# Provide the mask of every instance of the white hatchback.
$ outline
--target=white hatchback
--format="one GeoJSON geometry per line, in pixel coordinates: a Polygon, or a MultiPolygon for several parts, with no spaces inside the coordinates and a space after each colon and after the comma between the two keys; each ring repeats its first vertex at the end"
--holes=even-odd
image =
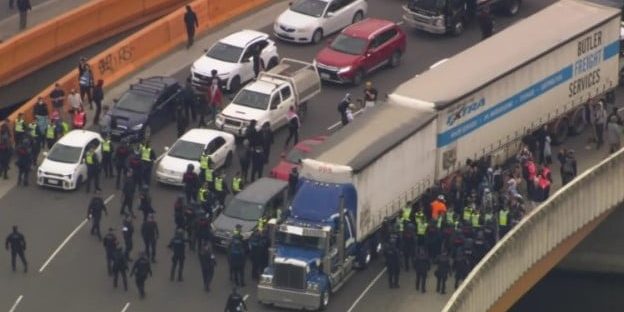
{"type": "Polygon", "coordinates": [[[158,163],[156,171],[156,181],[166,184],[181,186],[183,185],[183,176],[186,171],[189,164],[193,164],[195,173],[199,173],[199,159],[203,151],[207,149],[212,160],[214,168],[228,167],[231,163],[233,159],[236,145],[234,136],[228,133],[216,130],[208,129],[191,129],[176,141],[171,148],[165,147],[165,153],[162,158],[158,163]]]}
{"type": "Polygon", "coordinates": [[[283,40],[293,42],[304,43],[308,42],[317,43],[324,37],[341,30],[351,24],[361,21],[367,13],[368,5],[367,0],[296,0],[290,5],[288,9],[279,16],[275,22],[273,28],[275,36],[283,40]]]}
{"type": "Polygon", "coordinates": [[[72,130],[57,141],[53,146],[50,151],[44,154],[45,158],[37,170],[37,185],[67,190],[72,190],[77,188],[87,177],[87,167],[84,161],[84,155],[89,148],[95,147],[97,157],[101,162],[101,147],[102,137],[96,132],[84,130],[72,130]]]}
{"type": "Polygon", "coordinates": [[[224,88],[230,91],[237,91],[241,86],[255,77],[252,56],[255,49],[261,49],[260,56],[262,68],[269,69],[277,65],[279,61],[279,57],[274,41],[270,40],[268,34],[253,30],[243,30],[232,34],[220,40],[207,50],[205,54],[195,61],[191,67],[192,83],[196,90],[202,92],[207,91],[211,83],[211,74],[212,70],[216,70],[218,76],[221,80],[224,88]]]}

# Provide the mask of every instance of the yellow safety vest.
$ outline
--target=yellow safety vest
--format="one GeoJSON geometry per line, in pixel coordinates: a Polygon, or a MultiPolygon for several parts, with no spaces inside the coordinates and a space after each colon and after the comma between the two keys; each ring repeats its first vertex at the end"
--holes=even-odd
{"type": "Polygon", "coordinates": [[[454,212],[452,211],[448,211],[446,214],[446,219],[449,224],[454,221],[454,212]]]}
{"type": "Polygon", "coordinates": [[[223,191],[223,179],[221,177],[217,177],[215,180],[215,182],[214,186],[215,190],[219,192],[223,191]]]}
{"type": "Polygon", "coordinates": [[[480,227],[480,213],[478,212],[474,212],[471,217],[472,221],[472,226],[475,227],[480,227]]]}
{"type": "Polygon", "coordinates": [[[198,195],[198,199],[200,203],[202,203],[206,201],[206,197],[207,189],[204,187],[203,187],[199,189],[198,195]]]}
{"type": "Polygon", "coordinates": [[[207,169],[209,165],[209,156],[204,154],[202,154],[199,161],[200,163],[200,169],[207,169]]]}
{"type": "Polygon", "coordinates": [[[404,207],[402,211],[401,221],[405,221],[409,220],[409,218],[411,214],[411,207],[404,207]]]}
{"type": "Polygon", "coordinates": [[[24,120],[22,119],[16,119],[15,124],[15,132],[20,133],[24,132],[24,120]]]}
{"type": "Polygon", "coordinates": [[[141,159],[142,161],[151,162],[151,148],[149,147],[143,147],[141,151],[141,159]]]}
{"type": "Polygon", "coordinates": [[[94,153],[92,152],[87,152],[86,156],[85,157],[85,161],[87,165],[91,165],[94,164],[94,158],[93,160],[94,153]]]}
{"type": "Polygon", "coordinates": [[[55,126],[53,124],[49,124],[46,130],[46,138],[49,139],[54,139],[55,137],[55,126]]]}
{"type": "Polygon", "coordinates": [[[472,213],[472,209],[468,207],[466,207],[463,212],[463,220],[466,221],[470,221],[472,213]]]}
{"type": "Polygon", "coordinates": [[[419,236],[425,235],[426,231],[427,224],[419,219],[418,221],[417,219],[417,235],[421,235],[419,236]]]}
{"type": "Polygon", "coordinates": [[[508,215],[509,211],[507,210],[500,210],[499,213],[499,225],[502,226],[507,226],[508,222],[508,215]]]}
{"type": "Polygon", "coordinates": [[[63,121],[62,124],[63,131],[63,135],[67,134],[68,131],[69,133],[69,124],[67,122],[63,121]]]}
{"type": "Polygon", "coordinates": [[[415,221],[418,222],[419,220],[422,221],[424,220],[424,214],[420,211],[415,214],[415,221]]]}
{"type": "Polygon", "coordinates": [[[233,192],[240,192],[241,190],[241,186],[242,178],[238,177],[234,177],[232,181],[232,188],[233,192]]]}
{"type": "Polygon", "coordinates": [[[213,170],[209,168],[208,167],[205,171],[205,181],[212,182],[213,180],[213,170]]]}
{"type": "Polygon", "coordinates": [[[264,217],[260,217],[258,220],[257,227],[259,231],[261,231],[263,230],[265,225],[267,222],[267,221],[264,217]]]}
{"type": "Polygon", "coordinates": [[[111,141],[109,139],[102,141],[102,152],[107,152],[107,153],[111,151],[111,141]]]}
{"type": "Polygon", "coordinates": [[[30,132],[31,136],[36,137],[37,137],[37,127],[36,123],[33,122],[29,124],[30,132]]]}

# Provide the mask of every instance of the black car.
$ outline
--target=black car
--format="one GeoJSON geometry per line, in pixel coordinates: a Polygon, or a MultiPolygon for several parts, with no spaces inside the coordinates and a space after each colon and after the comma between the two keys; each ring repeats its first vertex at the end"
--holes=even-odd
{"type": "Polygon", "coordinates": [[[119,140],[123,138],[132,141],[137,141],[142,140],[151,136],[153,132],[165,126],[167,123],[175,120],[175,108],[182,100],[182,90],[180,85],[174,78],[168,77],[156,76],[144,79],[140,79],[138,83],[131,85],[129,89],[124,93],[114,105],[110,112],[111,118],[111,138],[114,140],[119,140]]]}

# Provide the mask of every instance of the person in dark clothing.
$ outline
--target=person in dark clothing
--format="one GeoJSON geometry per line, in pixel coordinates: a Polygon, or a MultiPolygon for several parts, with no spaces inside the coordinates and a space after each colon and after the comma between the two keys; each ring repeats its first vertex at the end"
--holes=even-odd
{"type": "Polygon", "coordinates": [[[254,119],[252,119],[249,124],[245,130],[244,137],[245,138],[249,141],[249,146],[252,150],[257,147],[261,145],[260,137],[258,132],[256,128],[258,122],[254,119]]]}
{"type": "Polygon", "coordinates": [[[576,177],[577,173],[577,163],[572,150],[568,150],[564,158],[563,159],[561,171],[562,177],[562,185],[565,185],[571,181],[576,177]]]}
{"type": "Polygon", "coordinates": [[[485,6],[479,11],[478,16],[478,20],[480,27],[482,36],[482,40],[486,39],[491,36],[492,36],[494,29],[494,21],[492,15],[491,15],[489,6],[485,6]]]}
{"type": "Polygon", "coordinates": [[[90,147],[84,157],[85,164],[87,165],[87,170],[86,193],[89,193],[90,191],[91,184],[94,184],[95,191],[101,190],[99,184],[100,161],[97,154],[95,152],[95,147],[90,147]]]}
{"type": "Polygon", "coordinates": [[[293,167],[290,172],[288,178],[288,192],[289,198],[293,198],[296,192],[298,182],[299,178],[299,173],[297,167],[293,167]]]}
{"type": "Polygon", "coordinates": [[[298,115],[295,110],[295,106],[291,106],[287,115],[288,123],[288,127],[289,133],[285,143],[284,149],[287,149],[289,145],[291,139],[295,139],[294,140],[293,146],[298,144],[299,140],[299,130],[301,125],[300,123],[300,119],[298,115]]]}
{"type": "Polygon", "coordinates": [[[216,266],[216,259],[211,249],[209,244],[205,243],[202,248],[200,248],[198,253],[200,265],[202,273],[203,285],[205,291],[210,291],[210,285],[214,275],[214,271],[216,266]]]}
{"type": "Polygon", "coordinates": [[[152,206],[151,197],[149,194],[148,190],[145,186],[141,191],[139,198],[140,202],[139,203],[139,208],[138,208],[143,214],[143,221],[146,221],[149,215],[150,215],[156,212],[155,211],[152,206]]]}
{"type": "Polygon", "coordinates": [[[133,177],[133,173],[130,171],[128,171],[125,178],[123,187],[122,192],[122,203],[120,211],[120,215],[129,215],[135,217],[133,210],[133,205],[135,190],[136,189],[135,185],[135,181],[133,177]],[[127,212],[126,210],[127,207],[127,212]]]}
{"type": "Polygon", "coordinates": [[[265,248],[261,233],[257,228],[252,234],[248,241],[249,247],[249,257],[252,265],[251,276],[252,279],[257,281],[262,273],[261,266],[263,262],[264,248],[265,248]]]}
{"type": "Polygon", "coordinates": [[[263,175],[263,169],[265,162],[265,158],[262,147],[256,147],[253,151],[252,155],[251,164],[252,168],[251,169],[251,176],[250,180],[251,182],[255,181],[256,178],[260,179],[263,175]]]}
{"type": "Polygon", "coordinates": [[[113,159],[115,165],[116,173],[116,189],[119,189],[121,180],[122,177],[126,177],[128,170],[128,164],[127,164],[129,153],[130,155],[130,150],[128,145],[127,140],[121,140],[120,144],[115,148],[115,153],[113,159]]]}
{"type": "Polygon", "coordinates": [[[189,203],[193,202],[197,202],[197,196],[199,188],[199,179],[198,175],[194,171],[194,164],[188,164],[187,169],[183,176],[182,182],[184,183],[184,188],[186,197],[186,201],[189,203]]]}
{"type": "Polygon", "coordinates": [[[245,184],[248,180],[248,176],[250,164],[252,156],[252,151],[249,146],[250,144],[248,139],[245,139],[240,147],[237,148],[237,153],[241,170],[241,175],[245,184]]]}
{"type": "Polygon", "coordinates": [[[177,137],[180,138],[186,131],[189,125],[189,121],[187,116],[184,114],[182,106],[178,106],[176,109],[176,119],[177,137]]]}
{"type": "Polygon", "coordinates": [[[264,158],[264,163],[267,164],[269,160],[271,147],[274,141],[272,130],[268,124],[264,124],[261,129],[260,133],[260,137],[264,158]]]}
{"type": "Polygon", "coordinates": [[[455,289],[457,289],[458,288],[460,283],[465,279],[470,271],[471,268],[470,261],[466,255],[460,254],[455,260],[453,263],[453,269],[455,272],[455,289]]]}
{"type": "Polygon", "coordinates": [[[96,235],[100,241],[102,240],[100,228],[100,223],[103,211],[107,216],[107,210],[104,202],[99,191],[96,191],[94,197],[92,198],[88,208],[87,217],[89,219],[92,221],[92,225],[90,233],[92,235],[96,235]]]}
{"type": "Polygon", "coordinates": [[[60,112],[63,112],[65,93],[60,84],[57,81],[54,88],[49,95],[50,99],[51,99],[52,107],[60,112]]]}
{"type": "Polygon", "coordinates": [[[122,234],[124,242],[124,254],[126,258],[127,261],[133,261],[130,257],[130,253],[133,248],[133,242],[134,226],[132,221],[132,217],[128,216],[125,216],[127,217],[123,220],[122,227],[122,234]]]}
{"type": "Polygon", "coordinates": [[[243,299],[243,298],[238,292],[236,287],[234,287],[231,294],[229,296],[227,300],[226,305],[224,312],[237,312],[246,311],[247,307],[243,299]]]}
{"type": "Polygon", "coordinates": [[[143,181],[142,182],[143,185],[150,185],[152,170],[153,163],[156,159],[156,155],[153,149],[151,147],[148,139],[140,148],[141,160],[141,169],[143,181]]]}
{"type": "Polygon", "coordinates": [[[18,179],[17,186],[23,185],[28,187],[28,175],[30,171],[32,162],[31,157],[31,139],[27,137],[24,137],[18,147],[16,151],[17,157],[16,165],[18,169],[18,179]]]}
{"type": "Polygon", "coordinates": [[[199,27],[198,21],[197,17],[195,13],[192,9],[190,5],[186,5],[186,11],[184,15],[184,21],[187,33],[187,49],[191,47],[193,45],[194,41],[194,37],[196,28],[199,27]]]}
{"type": "Polygon", "coordinates": [[[196,236],[197,240],[197,246],[198,250],[201,250],[202,246],[208,244],[211,240],[212,235],[211,230],[211,225],[210,214],[207,213],[201,216],[197,222],[196,236]]]}
{"type": "Polygon", "coordinates": [[[185,208],[184,197],[180,196],[179,195],[174,205],[174,222],[176,226],[176,230],[179,229],[185,229],[186,225],[186,222],[184,212],[185,208]]]}
{"type": "MultiPolygon", "coordinates": [[[[27,17],[28,11],[32,10],[30,0],[16,0],[17,8],[19,12],[19,29],[22,30],[26,29],[27,23],[27,17]]],[[[14,9],[14,1],[10,0],[9,4],[11,9],[14,9]]]]}
{"type": "Polygon", "coordinates": [[[129,155],[128,160],[128,166],[132,174],[133,179],[135,187],[139,188],[142,184],[143,180],[142,168],[141,163],[140,152],[139,148],[135,148],[129,155]]]}
{"type": "Polygon", "coordinates": [[[252,52],[252,60],[253,64],[254,76],[255,77],[257,78],[263,66],[261,58],[261,50],[259,45],[255,45],[255,47],[253,51],[252,52]]]}
{"type": "Polygon", "coordinates": [[[151,265],[145,253],[141,252],[138,259],[134,264],[130,273],[130,277],[134,276],[136,285],[139,291],[140,297],[143,298],[145,297],[145,282],[148,276],[152,276],[151,265]]]}
{"type": "Polygon", "coordinates": [[[18,227],[13,225],[12,231],[7,237],[5,241],[5,249],[8,250],[10,249],[11,255],[11,262],[13,273],[16,269],[16,258],[18,255],[24,267],[24,272],[27,273],[27,262],[24,253],[26,249],[26,243],[24,235],[18,231],[18,227]]]}
{"type": "Polygon", "coordinates": [[[389,284],[389,288],[399,288],[400,261],[399,251],[396,247],[397,242],[394,238],[390,238],[383,248],[385,258],[386,262],[386,267],[388,272],[389,284]]]}
{"type": "Polygon", "coordinates": [[[156,250],[156,241],[158,240],[159,234],[158,227],[153,215],[150,215],[147,221],[144,221],[141,228],[141,232],[145,247],[145,254],[149,257],[154,264],[156,262],[155,258],[156,250]]]}
{"type": "Polygon", "coordinates": [[[10,162],[12,152],[11,147],[10,141],[8,139],[6,140],[0,139],[0,175],[2,175],[3,179],[6,180],[8,179],[9,162],[10,162]]]}
{"type": "Polygon", "coordinates": [[[401,240],[402,249],[404,258],[404,264],[406,272],[409,272],[409,268],[412,263],[414,259],[416,242],[416,227],[414,223],[408,220],[404,226],[403,234],[401,240]]]}
{"type": "Polygon", "coordinates": [[[615,117],[616,123],[621,126],[624,126],[624,122],[622,119],[622,118],[619,113],[618,108],[617,106],[613,106],[610,114],[608,115],[607,120],[611,120],[612,117],[615,117]]]}
{"type": "Polygon", "coordinates": [[[121,247],[117,247],[114,252],[113,257],[113,287],[117,289],[119,275],[121,275],[124,288],[124,291],[127,291],[127,279],[128,263],[123,251],[121,247]]]}
{"type": "Polygon", "coordinates": [[[101,112],[102,106],[102,102],[104,98],[103,85],[104,81],[101,79],[97,81],[97,82],[93,89],[92,94],[94,104],[95,102],[96,110],[94,116],[93,123],[97,125],[99,123],[101,112]]]}
{"type": "Polygon", "coordinates": [[[230,268],[230,279],[234,282],[236,286],[245,287],[244,276],[245,262],[246,264],[245,246],[240,238],[236,237],[237,238],[233,238],[228,248],[228,261],[230,268]]]}
{"type": "Polygon", "coordinates": [[[112,274],[112,268],[114,261],[114,254],[117,249],[118,245],[118,241],[116,236],[115,236],[113,228],[109,228],[107,235],[103,238],[103,245],[105,249],[107,268],[107,270],[110,277],[112,274]]]}
{"type": "Polygon", "coordinates": [[[177,280],[182,282],[183,278],[182,274],[183,270],[185,257],[185,247],[188,240],[184,238],[184,233],[182,229],[178,229],[174,237],[170,242],[168,246],[173,252],[171,272],[170,273],[170,280],[173,281],[175,276],[176,266],[178,269],[178,276],[177,280]]]}
{"type": "Polygon", "coordinates": [[[351,98],[350,93],[347,93],[343,99],[339,102],[337,109],[339,113],[341,118],[341,122],[343,126],[349,123],[349,121],[347,115],[347,110],[349,106],[351,103],[351,98]]]}
{"type": "Polygon", "coordinates": [[[435,261],[437,268],[435,272],[436,280],[436,291],[441,294],[446,294],[446,283],[450,269],[450,260],[448,255],[446,251],[443,251],[437,258],[435,261]]]}
{"type": "Polygon", "coordinates": [[[416,272],[416,291],[420,290],[423,294],[426,292],[426,281],[428,272],[430,268],[430,262],[424,250],[421,249],[415,259],[414,264],[414,268],[416,272]]]}
{"type": "Polygon", "coordinates": [[[192,79],[189,75],[186,80],[185,86],[183,92],[183,103],[185,116],[187,121],[191,121],[196,122],[197,118],[196,116],[196,112],[195,93],[192,86],[192,79]]]}

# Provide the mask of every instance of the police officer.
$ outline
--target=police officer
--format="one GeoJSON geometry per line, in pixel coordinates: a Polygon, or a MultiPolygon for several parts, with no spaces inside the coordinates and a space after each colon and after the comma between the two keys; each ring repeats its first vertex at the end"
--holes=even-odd
{"type": "Polygon", "coordinates": [[[22,140],[25,135],[25,126],[26,126],[24,118],[24,113],[20,112],[17,117],[14,123],[14,142],[16,145],[21,143],[22,140]]]}
{"type": "Polygon", "coordinates": [[[5,249],[11,251],[11,262],[13,273],[16,269],[16,256],[20,256],[19,257],[24,267],[24,272],[27,273],[27,262],[25,258],[24,252],[26,248],[26,243],[24,235],[18,231],[18,227],[13,225],[12,232],[7,237],[5,241],[5,249]]]}
{"type": "Polygon", "coordinates": [[[141,252],[138,259],[134,264],[130,273],[131,278],[133,275],[135,278],[136,285],[139,291],[140,297],[143,298],[145,297],[145,282],[148,276],[152,276],[151,265],[145,253],[141,252]]]}
{"type": "Polygon", "coordinates": [[[419,251],[414,263],[414,268],[416,272],[416,291],[421,290],[422,294],[426,292],[426,281],[428,272],[430,268],[430,261],[422,247],[419,251]]]}
{"type": "Polygon", "coordinates": [[[102,170],[103,168],[105,178],[113,177],[113,162],[112,160],[113,146],[111,142],[110,135],[107,133],[104,137],[102,144],[101,150],[102,154],[102,170]]]}
{"type": "Polygon", "coordinates": [[[219,176],[215,177],[214,184],[214,188],[216,195],[218,201],[220,205],[224,205],[225,203],[225,199],[227,195],[229,192],[229,190],[226,183],[225,182],[225,173],[222,172],[219,176]]]}
{"type": "Polygon", "coordinates": [[[154,219],[154,215],[153,214],[149,216],[147,221],[144,221],[141,228],[141,232],[145,247],[145,252],[147,256],[151,259],[152,263],[156,262],[155,258],[156,250],[156,241],[158,240],[159,234],[157,223],[154,219]]]}
{"type": "Polygon", "coordinates": [[[436,258],[435,263],[437,264],[437,268],[435,272],[436,280],[436,292],[442,294],[446,294],[446,283],[450,269],[450,260],[447,251],[443,250],[441,254],[436,258]]]}
{"type": "Polygon", "coordinates": [[[213,203],[209,203],[209,198],[208,198],[211,194],[209,183],[207,181],[203,183],[203,185],[198,189],[197,196],[197,200],[201,207],[205,207],[203,208],[205,209],[210,206],[213,203]]]}
{"type": "Polygon", "coordinates": [[[240,312],[248,310],[242,296],[239,294],[236,287],[234,287],[231,294],[229,295],[224,312],[240,312]]]}
{"type": "Polygon", "coordinates": [[[263,242],[261,231],[260,229],[256,229],[250,237],[248,242],[249,246],[249,254],[252,266],[251,275],[252,279],[258,281],[261,273],[262,273],[261,269],[263,252],[264,247],[263,242]]]}
{"type": "Polygon", "coordinates": [[[230,268],[230,277],[237,287],[238,286],[245,287],[244,277],[245,261],[246,263],[245,247],[242,240],[238,237],[232,238],[232,240],[228,248],[228,260],[230,268]]]}
{"type": "Polygon", "coordinates": [[[467,257],[465,253],[459,253],[453,263],[453,269],[455,272],[455,289],[457,289],[459,285],[467,276],[470,271],[471,267],[470,261],[468,257],[467,257]]]}
{"type": "Polygon", "coordinates": [[[132,176],[134,180],[134,185],[137,187],[141,187],[143,179],[141,157],[141,152],[140,147],[135,146],[134,150],[129,154],[128,159],[128,166],[132,173],[132,176]]]}
{"type": "Polygon", "coordinates": [[[385,245],[383,249],[386,262],[386,267],[388,272],[389,284],[389,288],[399,288],[400,261],[399,251],[396,246],[397,243],[395,238],[390,238],[388,242],[385,245]]]}
{"type": "Polygon", "coordinates": [[[34,121],[29,124],[29,133],[31,141],[31,150],[30,148],[31,156],[31,164],[33,167],[37,165],[37,162],[39,154],[41,149],[42,139],[40,134],[39,133],[37,125],[34,121]]]}
{"type": "Polygon", "coordinates": [[[207,169],[212,167],[212,162],[207,148],[202,151],[202,153],[199,159],[200,169],[199,176],[204,177],[207,169]]]}
{"type": "Polygon", "coordinates": [[[199,178],[202,185],[208,183],[209,189],[212,190],[215,176],[214,178],[214,170],[212,166],[212,163],[211,158],[208,158],[207,165],[205,169],[204,169],[202,174],[201,167],[200,170],[200,174],[199,178]]]}
{"type": "Polygon", "coordinates": [[[299,175],[297,168],[298,167],[293,167],[290,172],[288,178],[288,192],[289,198],[291,198],[292,199],[296,191],[299,175]]]}
{"type": "Polygon", "coordinates": [[[200,248],[198,253],[202,274],[204,289],[206,291],[210,291],[210,286],[212,279],[214,275],[214,271],[216,264],[216,259],[208,243],[206,243],[200,248]]]}
{"type": "Polygon", "coordinates": [[[155,212],[152,206],[151,199],[151,197],[148,190],[147,185],[144,185],[141,191],[139,199],[140,199],[139,206],[138,210],[139,209],[143,214],[143,220],[146,221],[148,216],[154,213],[155,212]]]}
{"type": "Polygon", "coordinates": [[[121,247],[117,247],[114,252],[113,257],[113,287],[117,289],[119,275],[121,275],[124,288],[124,291],[127,291],[127,278],[128,264],[127,259],[121,247]]]}
{"type": "Polygon", "coordinates": [[[116,236],[115,236],[113,228],[109,228],[107,235],[103,238],[103,245],[105,249],[106,257],[107,269],[109,276],[112,275],[112,266],[114,262],[114,255],[118,245],[118,241],[116,236]]]}
{"type": "Polygon", "coordinates": [[[198,175],[194,171],[194,164],[188,164],[186,171],[183,176],[184,190],[185,190],[186,200],[189,203],[198,201],[198,192],[200,185],[199,179],[198,175]]]}
{"type": "Polygon", "coordinates": [[[2,175],[3,179],[7,181],[8,177],[9,164],[12,152],[11,147],[10,140],[11,139],[8,138],[4,139],[0,139],[0,175],[2,175]]]}
{"type": "Polygon", "coordinates": [[[143,183],[147,185],[150,184],[152,168],[153,161],[157,159],[155,153],[151,147],[149,140],[146,140],[144,144],[140,147],[141,163],[141,168],[143,176],[143,183]]]}
{"type": "Polygon", "coordinates": [[[100,241],[102,240],[100,228],[100,223],[103,211],[107,216],[107,210],[104,201],[101,196],[101,192],[96,190],[95,195],[92,199],[88,207],[87,218],[92,221],[92,225],[90,233],[92,235],[96,235],[100,241]]]}
{"type": "Polygon", "coordinates": [[[133,248],[133,241],[134,227],[131,216],[125,216],[127,217],[123,220],[122,227],[122,233],[124,241],[124,246],[125,248],[124,253],[127,260],[128,261],[133,261],[130,257],[130,253],[133,248]]]}
{"type": "Polygon", "coordinates": [[[237,171],[235,175],[232,179],[232,185],[231,183],[232,194],[235,195],[239,193],[243,188],[244,187],[243,182],[240,171],[237,171]]]}
{"type": "Polygon", "coordinates": [[[90,147],[85,155],[84,160],[87,167],[87,175],[86,188],[86,192],[89,193],[92,182],[93,182],[96,191],[101,190],[99,184],[99,179],[100,163],[94,147],[90,147]]]}
{"type": "Polygon", "coordinates": [[[211,232],[211,224],[210,215],[207,213],[202,215],[199,219],[197,223],[197,228],[196,232],[197,240],[197,247],[199,251],[203,246],[209,243],[212,235],[211,232]]]}
{"type": "Polygon", "coordinates": [[[498,233],[499,239],[503,237],[508,232],[509,228],[509,210],[507,206],[504,206],[499,210],[498,215],[498,233]]]}
{"type": "Polygon", "coordinates": [[[184,233],[182,229],[178,229],[170,242],[168,246],[173,252],[171,272],[170,273],[170,280],[173,281],[174,279],[176,267],[178,268],[178,276],[177,280],[182,281],[183,279],[182,274],[184,265],[185,255],[185,248],[187,241],[184,237],[184,233]]]}
{"type": "Polygon", "coordinates": [[[184,212],[185,208],[184,197],[180,194],[174,204],[174,222],[176,225],[176,230],[179,229],[184,229],[185,227],[185,219],[184,212]]]}
{"type": "Polygon", "coordinates": [[[264,154],[262,149],[259,145],[252,150],[251,167],[251,177],[250,181],[253,182],[256,178],[260,179],[263,175],[263,169],[265,162],[264,154]]]}
{"type": "Polygon", "coordinates": [[[242,241],[243,239],[242,232],[242,226],[240,224],[236,224],[235,228],[233,232],[233,238],[238,239],[242,241]]]}
{"type": "Polygon", "coordinates": [[[57,135],[55,123],[51,120],[50,119],[47,125],[45,133],[45,137],[46,143],[48,150],[50,150],[56,141],[57,135]]]}
{"type": "Polygon", "coordinates": [[[16,152],[17,156],[17,160],[16,164],[18,169],[18,179],[17,186],[23,185],[28,187],[28,175],[30,171],[32,162],[31,157],[31,139],[25,136],[21,140],[17,148],[16,152]]]}
{"type": "Polygon", "coordinates": [[[415,252],[416,242],[416,226],[411,222],[407,222],[404,228],[403,232],[403,236],[401,240],[403,252],[405,268],[407,272],[408,272],[413,260],[415,252]]]}
{"type": "Polygon", "coordinates": [[[130,150],[126,139],[122,139],[120,144],[115,148],[115,152],[113,161],[115,165],[116,173],[116,189],[119,189],[121,180],[122,177],[126,177],[128,170],[128,158],[130,154],[130,150]]]}
{"type": "Polygon", "coordinates": [[[135,191],[136,187],[135,184],[135,180],[133,176],[133,172],[131,170],[126,173],[126,176],[122,190],[122,203],[120,211],[120,215],[129,215],[135,217],[133,210],[133,204],[135,191]],[[127,207],[127,212],[125,211],[127,207]]]}

